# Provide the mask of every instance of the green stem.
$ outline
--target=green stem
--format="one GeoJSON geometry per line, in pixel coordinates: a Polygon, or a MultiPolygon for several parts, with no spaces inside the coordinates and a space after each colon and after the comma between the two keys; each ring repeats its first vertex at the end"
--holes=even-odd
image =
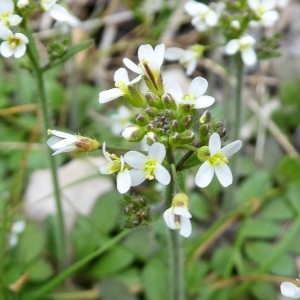
{"type": "Polygon", "coordinates": [[[39,299],[44,299],[43,297],[64,281],[82,268],[86,265],[92,260],[96,258],[112,247],[130,232],[130,230],[124,230],[100,248],[96,250],[80,260],[55,277],[46,284],[40,288],[38,288],[33,292],[29,295],[26,295],[26,299],[34,300],[39,299]]]}
{"type": "MultiPolygon", "coordinates": [[[[243,105],[242,100],[242,90],[244,82],[244,75],[243,77],[244,69],[244,65],[241,57],[239,52],[235,57],[236,84],[234,108],[234,122],[232,126],[232,139],[235,141],[239,139],[239,134],[241,126],[243,105]]],[[[235,196],[236,192],[237,185],[235,179],[232,185],[226,189],[224,200],[224,204],[223,207],[225,212],[229,211],[237,205],[235,196]]],[[[238,154],[230,159],[230,166],[233,176],[235,175],[238,168],[238,154]]]]}
{"type": "MultiPolygon", "coordinates": [[[[177,229],[170,231],[169,246],[169,265],[170,263],[169,272],[170,285],[169,292],[169,300],[185,300],[184,284],[185,280],[184,275],[184,257],[182,240],[177,229]]],[[[171,148],[169,146],[167,153],[168,162],[171,168],[172,180],[169,186],[168,192],[166,196],[166,202],[168,206],[171,206],[173,197],[173,192],[179,192],[179,187],[173,153],[171,148]]]]}
{"type": "MultiPolygon", "coordinates": [[[[47,137],[47,129],[51,128],[50,106],[47,101],[46,93],[43,74],[40,64],[39,54],[36,47],[34,38],[31,30],[27,23],[24,19],[26,34],[29,40],[27,52],[29,58],[31,62],[32,68],[37,85],[38,99],[42,115],[43,129],[43,134],[44,142],[46,145],[47,137]]],[[[67,261],[66,258],[66,242],[64,221],[60,190],[59,185],[56,162],[52,155],[52,150],[48,147],[46,147],[46,154],[49,162],[53,185],[55,202],[57,213],[56,239],[57,249],[57,256],[60,266],[65,266],[67,261]]]]}

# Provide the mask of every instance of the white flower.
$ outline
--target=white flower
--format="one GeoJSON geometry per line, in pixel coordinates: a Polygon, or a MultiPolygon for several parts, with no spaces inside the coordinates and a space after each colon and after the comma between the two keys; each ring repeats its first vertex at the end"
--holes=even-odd
{"type": "Polygon", "coordinates": [[[128,86],[133,84],[137,82],[141,79],[141,76],[139,76],[134,79],[130,81],[129,79],[127,70],[124,68],[120,68],[115,72],[114,77],[114,79],[116,88],[114,88],[104,91],[100,92],[99,97],[99,102],[101,103],[105,103],[114,100],[127,94],[128,92],[128,86]]]}
{"type": "Polygon", "coordinates": [[[52,155],[56,155],[62,153],[76,151],[77,149],[76,143],[80,141],[80,137],[78,136],[55,130],[50,130],[49,128],[48,133],[49,135],[53,135],[48,139],[47,143],[50,148],[55,151],[52,155]]]}
{"type": "Polygon", "coordinates": [[[276,5],[277,7],[282,9],[283,8],[287,6],[289,2],[289,0],[277,0],[276,3],[276,5]]]}
{"type": "Polygon", "coordinates": [[[48,129],[48,135],[53,135],[48,139],[47,143],[50,148],[55,151],[52,155],[56,155],[61,153],[70,152],[91,152],[97,150],[99,147],[99,142],[93,139],[86,137],[78,135],[73,135],[63,132],[55,130],[52,130],[48,129]]]}
{"type": "Polygon", "coordinates": [[[41,6],[43,10],[47,11],[52,18],[58,21],[65,22],[72,26],[76,26],[80,23],[79,19],[72,15],[66,8],[61,5],[57,4],[57,0],[41,0],[41,6]]]}
{"type": "Polygon", "coordinates": [[[179,61],[179,63],[183,65],[186,69],[186,73],[189,77],[195,70],[197,65],[197,60],[201,53],[194,51],[191,49],[186,50],[176,47],[171,47],[166,49],[165,54],[165,59],[171,61],[179,61]]]}
{"type": "Polygon", "coordinates": [[[215,132],[211,136],[209,140],[209,155],[205,157],[205,161],[200,167],[196,175],[195,181],[196,185],[202,188],[208,186],[212,179],[215,172],[218,179],[222,186],[226,187],[232,184],[232,180],[233,180],[231,171],[228,165],[228,158],[235,153],[241,148],[242,144],[240,140],[235,141],[221,148],[221,140],[219,134],[215,132]]]}
{"type": "Polygon", "coordinates": [[[19,58],[23,56],[25,54],[26,50],[26,43],[28,43],[28,39],[24,34],[20,33],[15,33],[15,34],[9,29],[5,27],[1,26],[0,29],[0,38],[4,40],[1,44],[0,47],[0,52],[2,56],[7,57],[14,56],[15,58],[19,58]]]}
{"type": "Polygon", "coordinates": [[[215,99],[216,98],[209,96],[203,94],[207,91],[208,84],[207,80],[201,77],[197,77],[192,80],[192,81],[190,85],[186,94],[184,94],[181,88],[178,84],[174,83],[172,87],[171,89],[170,87],[170,93],[178,105],[181,105],[188,104],[193,106],[193,108],[198,109],[205,108],[210,106],[214,103],[215,99]]]}
{"type": "Polygon", "coordinates": [[[257,59],[255,51],[253,47],[256,41],[253,37],[249,35],[246,35],[238,39],[234,39],[229,41],[225,47],[225,53],[229,55],[233,55],[240,51],[244,64],[249,66],[254,65],[257,61],[257,59]]]}
{"type": "Polygon", "coordinates": [[[284,282],[280,285],[281,293],[282,295],[289,298],[293,299],[297,299],[300,298],[300,287],[290,282],[284,282]]]}
{"type": "Polygon", "coordinates": [[[130,111],[126,106],[120,106],[117,111],[117,113],[111,115],[110,117],[112,121],[111,130],[113,134],[118,135],[127,127],[131,124],[130,121],[130,120],[133,114],[131,109],[130,111]]]}
{"type": "Polygon", "coordinates": [[[192,217],[190,213],[187,208],[183,207],[171,207],[166,210],[163,215],[165,221],[167,226],[171,229],[173,230],[178,229],[180,230],[180,235],[186,237],[190,236],[192,229],[190,218],[192,217]]]}
{"type": "Polygon", "coordinates": [[[136,151],[130,151],[125,154],[124,157],[125,162],[133,168],[130,170],[131,180],[131,186],[136,186],[142,183],[145,179],[153,180],[154,178],[162,184],[167,185],[170,183],[171,177],[169,173],[166,168],[161,165],[164,159],[166,154],[166,150],[164,145],[160,143],[155,143],[149,147],[148,156],[136,151]]]}
{"type": "Polygon", "coordinates": [[[206,5],[205,4],[194,1],[188,1],[185,5],[185,11],[192,17],[192,21],[191,22],[194,27],[195,25],[196,30],[200,32],[203,32],[207,30],[207,28],[216,26],[218,22],[218,14],[206,5]]]}
{"type": "Polygon", "coordinates": [[[14,14],[14,2],[11,0],[3,0],[1,1],[0,2],[0,26],[11,27],[11,26],[15,26],[21,23],[22,19],[23,18],[16,14],[14,14]]]}
{"type": "Polygon", "coordinates": [[[117,190],[122,194],[126,193],[130,188],[131,184],[131,177],[128,169],[125,163],[123,156],[118,157],[114,154],[111,154],[106,151],[106,146],[104,142],[103,145],[103,154],[106,159],[108,162],[104,166],[100,167],[100,170],[101,174],[117,174],[117,180],[116,178],[117,186],[117,190]]]}
{"type": "Polygon", "coordinates": [[[17,7],[19,8],[23,8],[27,6],[28,4],[29,6],[29,0],[18,0],[17,3],[17,7]]]}
{"type": "MultiPolygon", "coordinates": [[[[274,23],[278,20],[279,16],[279,13],[275,10],[274,9],[276,6],[276,0],[249,0],[247,1],[249,6],[255,13],[259,19],[259,23],[266,27],[270,27],[274,25],[274,23]]],[[[257,22],[252,20],[251,24],[256,24],[257,22]]]]}
{"type": "Polygon", "coordinates": [[[164,44],[157,45],[154,49],[151,45],[147,44],[143,45],[141,45],[138,50],[138,54],[139,64],[134,63],[133,61],[127,58],[123,58],[123,62],[126,66],[128,68],[132,71],[140,75],[149,74],[149,71],[153,74],[155,78],[157,77],[160,72],[160,69],[164,60],[165,46],[164,44]]]}

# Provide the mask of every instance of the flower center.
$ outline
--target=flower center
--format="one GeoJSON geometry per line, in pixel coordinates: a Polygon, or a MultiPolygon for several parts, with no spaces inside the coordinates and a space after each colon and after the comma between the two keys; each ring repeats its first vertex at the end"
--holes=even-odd
{"type": "Polygon", "coordinates": [[[227,156],[226,158],[222,153],[217,153],[212,156],[208,157],[208,159],[209,163],[213,166],[225,164],[228,164],[229,160],[228,162],[227,156]]]}
{"type": "Polygon", "coordinates": [[[175,213],[174,217],[174,221],[176,228],[180,228],[181,216],[180,215],[176,215],[175,213]]]}
{"type": "Polygon", "coordinates": [[[251,46],[252,45],[248,42],[239,41],[239,45],[240,51],[244,51],[250,48],[251,46]]]}
{"type": "Polygon", "coordinates": [[[128,91],[127,84],[123,81],[118,81],[116,82],[115,83],[115,87],[119,88],[125,95],[128,91]]]}
{"type": "Polygon", "coordinates": [[[265,14],[266,10],[266,9],[263,5],[259,5],[257,8],[257,14],[261,16],[264,14],[265,14]]]}
{"type": "Polygon", "coordinates": [[[195,100],[195,98],[196,100],[195,95],[191,94],[187,94],[183,96],[182,99],[183,100],[195,100]]]}
{"type": "Polygon", "coordinates": [[[2,13],[4,14],[0,15],[0,19],[1,23],[5,24],[7,27],[10,27],[10,20],[9,20],[12,15],[12,13],[10,12],[5,12],[7,13],[2,13]]]}
{"type": "Polygon", "coordinates": [[[154,175],[156,168],[157,160],[155,159],[149,159],[145,164],[144,168],[144,172],[146,176],[146,178],[150,180],[154,179],[154,175]]]}
{"type": "Polygon", "coordinates": [[[121,158],[116,156],[115,154],[109,154],[112,160],[109,164],[108,170],[108,174],[111,174],[120,172],[121,168],[121,158]]]}
{"type": "Polygon", "coordinates": [[[12,37],[9,37],[7,41],[10,47],[10,48],[15,49],[22,44],[22,40],[18,37],[14,36],[10,36],[12,37]]]}

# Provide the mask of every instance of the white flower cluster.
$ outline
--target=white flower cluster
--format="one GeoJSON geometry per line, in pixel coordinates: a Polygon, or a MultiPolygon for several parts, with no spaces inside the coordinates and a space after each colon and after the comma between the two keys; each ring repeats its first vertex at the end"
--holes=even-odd
{"type": "MultiPolygon", "coordinates": [[[[193,0],[190,0],[186,2],[184,7],[187,14],[192,18],[191,23],[197,31],[201,32],[201,33],[218,26],[219,21],[222,16],[222,12],[225,8],[220,4],[214,9],[207,5],[193,0]]],[[[288,0],[247,0],[248,10],[254,14],[256,20],[252,20],[248,23],[250,27],[256,27],[261,26],[267,28],[272,27],[279,18],[279,14],[277,9],[282,9],[288,4],[288,0]]],[[[225,53],[230,56],[240,52],[243,61],[246,66],[254,66],[257,62],[257,57],[254,48],[256,41],[254,37],[245,32],[244,31],[241,35],[229,41],[228,42],[225,47],[225,53]]],[[[189,77],[194,72],[197,66],[197,59],[202,55],[204,48],[199,45],[195,45],[185,50],[177,47],[171,47],[166,50],[165,58],[170,61],[179,61],[186,69],[186,73],[189,77]]],[[[233,20],[230,25],[234,28],[238,30],[241,28],[240,22],[237,20],[233,20]]]]}
{"type": "MultiPolygon", "coordinates": [[[[188,89],[185,93],[177,83],[173,83],[168,92],[161,91],[160,85],[163,81],[161,77],[161,69],[165,54],[165,47],[163,43],[153,48],[149,45],[141,45],[138,50],[139,61],[137,64],[127,58],[123,59],[124,64],[138,76],[130,80],[127,70],[123,68],[118,69],[114,74],[115,88],[99,92],[99,103],[105,103],[123,97],[127,100],[133,94],[135,107],[144,107],[147,98],[134,86],[143,78],[146,82],[148,75],[151,80],[149,90],[154,89],[159,96],[150,99],[153,101],[167,101],[175,114],[181,113],[183,117],[187,110],[191,114],[195,110],[209,107],[215,102],[215,98],[205,95],[209,83],[203,77],[197,77],[192,80],[188,89]]],[[[106,159],[107,163],[100,168],[100,173],[109,175],[115,173],[117,190],[122,194],[126,193],[133,187],[140,185],[146,180],[156,180],[163,185],[168,185],[172,179],[165,161],[167,149],[165,145],[151,137],[151,132],[144,129],[135,124],[129,126],[121,133],[127,140],[140,141],[145,136],[151,140],[150,146],[147,151],[142,152],[136,151],[129,151],[123,155],[119,156],[107,150],[105,141],[102,146],[103,155],[106,159]]],[[[205,146],[203,151],[198,148],[197,157],[202,163],[196,175],[195,184],[202,188],[209,185],[215,173],[222,186],[226,187],[232,183],[233,177],[228,165],[230,156],[237,152],[242,147],[242,142],[238,140],[222,148],[220,134],[215,132],[210,135],[208,146],[205,146]]],[[[192,229],[190,220],[192,216],[188,210],[188,199],[186,195],[179,193],[173,198],[172,206],[165,211],[164,218],[167,226],[171,229],[179,229],[179,233],[185,237],[190,236],[192,229]]],[[[83,137],[68,134],[53,130],[48,131],[52,136],[48,141],[48,145],[54,150],[56,154],[64,152],[77,151],[82,142],[83,137]]],[[[172,140],[168,140],[168,145],[172,146],[172,140]]],[[[92,148],[94,150],[100,145],[96,144],[92,148]]],[[[180,120],[174,119],[175,123],[180,120]]],[[[89,145],[93,142],[89,141],[89,145]]]]}

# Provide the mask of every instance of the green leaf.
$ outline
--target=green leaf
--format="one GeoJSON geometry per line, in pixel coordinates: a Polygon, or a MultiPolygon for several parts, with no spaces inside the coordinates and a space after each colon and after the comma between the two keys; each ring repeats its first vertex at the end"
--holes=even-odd
{"type": "Polygon", "coordinates": [[[259,171],[254,174],[253,174],[244,182],[242,184],[240,188],[237,192],[237,199],[239,203],[243,203],[251,199],[256,198],[260,198],[269,191],[272,185],[272,183],[271,178],[269,173],[265,171],[259,171]]]}
{"type": "Polygon", "coordinates": [[[246,244],[245,251],[246,254],[250,259],[258,264],[263,264],[265,261],[266,257],[268,257],[270,253],[274,252],[273,251],[274,245],[264,241],[254,241],[246,244]]]}
{"type": "Polygon", "coordinates": [[[212,266],[214,270],[219,276],[223,276],[224,270],[225,270],[229,260],[231,260],[231,258],[233,251],[232,246],[228,245],[223,245],[219,247],[214,251],[212,261],[212,266]]]}
{"type": "Polygon", "coordinates": [[[288,183],[300,183],[300,160],[287,156],[280,161],[278,168],[278,172],[277,173],[279,177],[288,183]]]}
{"type": "Polygon", "coordinates": [[[260,300],[273,299],[277,299],[278,297],[278,291],[274,289],[274,287],[271,283],[265,282],[254,282],[251,286],[250,288],[251,292],[255,297],[255,299],[260,300]]]}
{"type": "Polygon", "coordinates": [[[146,227],[148,228],[140,228],[132,231],[125,239],[123,243],[123,245],[124,245],[134,253],[137,258],[144,260],[146,260],[158,250],[159,246],[156,239],[152,228],[150,227],[146,227]]]}
{"type": "Polygon", "coordinates": [[[106,233],[110,232],[113,229],[119,227],[120,221],[120,217],[121,209],[120,211],[121,203],[121,198],[120,194],[115,191],[111,191],[99,197],[91,212],[90,219],[92,222],[101,232],[106,233]]]}
{"type": "Polygon", "coordinates": [[[39,256],[45,247],[45,245],[46,241],[45,236],[41,229],[37,225],[32,223],[28,223],[26,226],[25,230],[19,235],[19,240],[16,251],[16,260],[22,264],[28,264],[34,259],[39,256]]]}
{"type": "Polygon", "coordinates": [[[273,238],[278,237],[281,231],[281,226],[277,223],[273,221],[255,218],[256,219],[248,219],[244,225],[242,233],[245,239],[246,238],[273,238]]]}
{"type": "Polygon", "coordinates": [[[297,270],[296,265],[294,260],[291,256],[287,255],[281,255],[278,260],[274,263],[270,269],[271,272],[276,275],[289,277],[296,273],[297,270]]]}
{"type": "Polygon", "coordinates": [[[37,259],[39,260],[35,260],[32,264],[31,263],[27,270],[29,273],[29,280],[38,282],[39,281],[43,281],[47,279],[53,275],[53,270],[49,262],[43,259],[37,259]]]}
{"type": "Polygon", "coordinates": [[[108,276],[119,272],[126,267],[131,264],[134,259],[134,254],[124,246],[119,246],[114,248],[110,251],[110,252],[101,257],[100,257],[98,261],[92,265],[91,269],[88,271],[89,275],[90,275],[96,278],[108,276]]]}
{"type": "Polygon", "coordinates": [[[200,286],[203,281],[204,277],[207,273],[209,269],[209,266],[207,262],[199,260],[192,264],[188,264],[186,274],[186,278],[187,290],[190,294],[197,293],[200,288],[200,286]]]}
{"type": "Polygon", "coordinates": [[[287,220],[293,218],[294,214],[291,208],[288,206],[286,197],[284,196],[280,196],[273,199],[268,200],[264,205],[262,209],[259,213],[258,216],[262,218],[273,220],[287,220]]]}
{"type": "Polygon", "coordinates": [[[142,279],[144,286],[146,297],[147,300],[168,300],[168,268],[166,268],[166,262],[162,260],[158,257],[156,257],[151,260],[149,260],[143,271],[142,275],[142,279]]]}
{"type": "Polygon", "coordinates": [[[300,192],[300,186],[293,184],[288,187],[287,194],[288,199],[292,205],[295,210],[299,212],[300,212],[300,202],[299,198],[300,192]]]}
{"type": "Polygon", "coordinates": [[[101,287],[100,285],[101,293],[101,300],[121,300],[119,299],[126,300],[137,300],[136,296],[132,294],[127,286],[118,280],[116,279],[107,279],[102,281],[101,282],[101,287]]]}

